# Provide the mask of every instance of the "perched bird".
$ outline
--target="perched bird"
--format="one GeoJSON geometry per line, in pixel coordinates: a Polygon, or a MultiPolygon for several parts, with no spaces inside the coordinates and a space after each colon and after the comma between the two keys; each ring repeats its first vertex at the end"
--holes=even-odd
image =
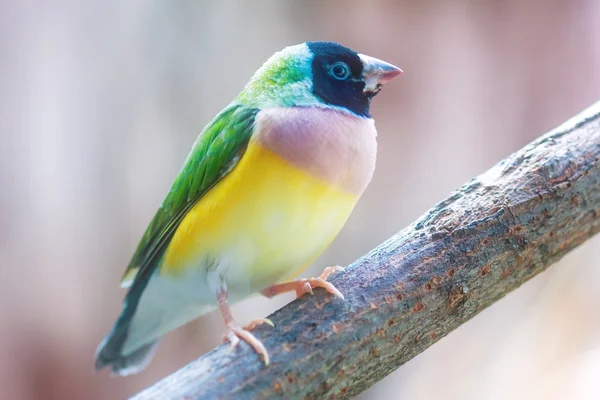
{"type": "Polygon", "coordinates": [[[249,331],[254,325],[271,321],[263,318],[255,320],[247,327],[242,327],[233,320],[229,305],[258,292],[269,297],[292,290],[299,296],[319,286],[342,298],[341,294],[326,278],[341,267],[328,267],[320,277],[290,281],[315,260],[337,236],[373,176],[376,158],[376,128],[369,112],[371,100],[385,83],[402,72],[399,68],[331,42],[307,42],[288,47],[272,56],[254,75],[236,99],[215,117],[200,134],[168,194],[142,237],[122,280],[122,286],[128,288],[122,312],[111,331],[97,349],[95,364],[97,370],[108,366],[118,375],[137,373],[147,365],[160,338],[168,332],[216,308],[220,310],[226,326],[226,337],[234,347],[240,338],[250,344],[269,364],[269,355],[264,345],[249,331]]]}

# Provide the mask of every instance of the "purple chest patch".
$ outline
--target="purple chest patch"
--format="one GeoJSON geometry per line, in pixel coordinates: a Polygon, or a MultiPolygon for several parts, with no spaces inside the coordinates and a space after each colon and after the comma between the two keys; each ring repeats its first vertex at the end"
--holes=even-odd
{"type": "Polygon", "coordinates": [[[269,149],[293,165],[304,170],[325,181],[351,193],[362,194],[370,181],[375,167],[377,145],[376,140],[376,131],[373,120],[358,117],[342,111],[313,107],[294,107],[269,109],[259,112],[256,121],[256,139],[259,144],[269,149]]]}

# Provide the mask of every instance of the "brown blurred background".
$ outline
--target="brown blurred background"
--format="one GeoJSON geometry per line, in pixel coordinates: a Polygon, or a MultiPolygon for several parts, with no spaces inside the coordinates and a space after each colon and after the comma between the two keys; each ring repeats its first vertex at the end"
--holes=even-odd
{"type": "MultiPolygon", "coordinates": [[[[122,379],[93,373],[93,351],[119,314],[123,292],[117,284],[140,236],[169,187],[201,127],[232,99],[267,57],[286,46],[309,40],[332,40],[401,66],[406,73],[388,85],[372,104],[379,132],[380,151],[375,179],[338,240],[306,275],[312,275],[327,265],[349,263],[415,219],[464,182],[600,98],[600,2],[595,0],[533,1],[175,1],[24,1],[1,2],[0,26],[0,399],[120,399],[132,394],[172,372],[219,343],[223,328],[219,315],[212,314],[167,336],[149,368],[140,375],[122,379]]],[[[600,237],[596,237],[541,275],[490,308],[365,393],[363,399],[600,399],[600,237]]],[[[287,297],[270,300],[254,298],[233,308],[239,318],[266,315],[291,299],[287,297]]]]}

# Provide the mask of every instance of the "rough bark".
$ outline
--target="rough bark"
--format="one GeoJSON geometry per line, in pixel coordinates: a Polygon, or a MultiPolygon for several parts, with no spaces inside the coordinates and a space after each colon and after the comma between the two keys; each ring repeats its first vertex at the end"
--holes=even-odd
{"type": "Polygon", "coordinates": [[[135,399],[274,398],[343,398],[355,396],[386,376],[485,308],[542,271],[600,230],[600,102],[523,148],[478,177],[471,180],[412,224],[351,265],[345,272],[334,275],[331,280],[346,297],[345,302],[320,290],[291,303],[270,316],[276,328],[258,327],[254,332],[264,343],[272,358],[272,364],[266,367],[245,343],[229,354],[227,345],[220,346],[179,371],[139,394],[135,399]]]}

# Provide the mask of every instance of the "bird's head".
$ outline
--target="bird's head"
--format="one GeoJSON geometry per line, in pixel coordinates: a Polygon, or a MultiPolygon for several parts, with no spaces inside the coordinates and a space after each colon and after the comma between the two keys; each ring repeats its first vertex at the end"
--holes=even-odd
{"type": "Polygon", "coordinates": [[[336,43],[328,42],[308,42],[288,47],[270,57],[254,75],[239,96],[238,102],[260,108],[302,106],[317,106],[343,109],[364,117],[369,117],[370,100],[379,92],[383,84],[402,72],[398,67],[372,57],[361,54],[336,43]]]}

